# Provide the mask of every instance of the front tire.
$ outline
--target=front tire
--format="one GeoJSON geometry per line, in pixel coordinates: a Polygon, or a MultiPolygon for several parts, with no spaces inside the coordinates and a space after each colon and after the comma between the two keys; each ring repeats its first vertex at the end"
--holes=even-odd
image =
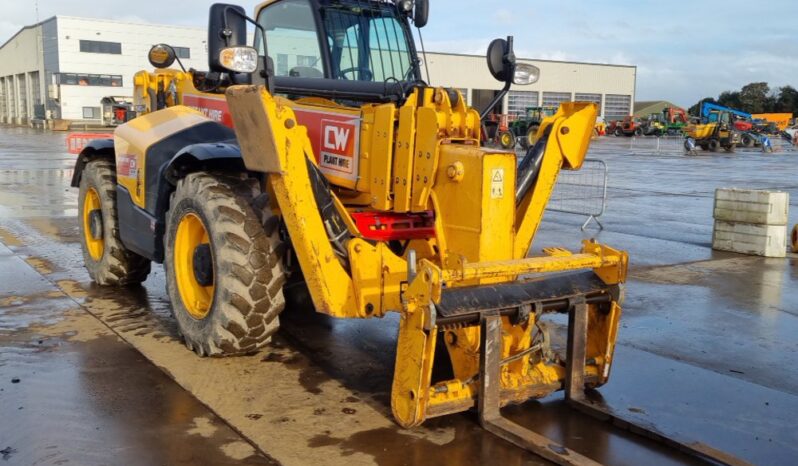
{"type": "Polygon", "coordinates": [[[284,248],[278,232],[279,219],[271,212],[267,195],[261,192],[256,180],[243,176],[203,173],[191,173],[178,182],[167,215],[165,262],[168,290],[174,315],[187,347],[201,356],[216,356],[250,354],[264,346],[279,327],[278,316],[286,306],[282,289],[285,282],[283,258],[284,248]]]}
{"type": "Polygon", "coordinates": [[[102,286],[117,286],[139,284],[147,278],[152,265],[149,260],[127,249],[120,239],[120,228],[117,211],[116,198],[116,172],[114,164],[108,160],[101,159],[88,162],[81,175],[79,190],[79,229],[85,267],[93,281],[102,286]]]}

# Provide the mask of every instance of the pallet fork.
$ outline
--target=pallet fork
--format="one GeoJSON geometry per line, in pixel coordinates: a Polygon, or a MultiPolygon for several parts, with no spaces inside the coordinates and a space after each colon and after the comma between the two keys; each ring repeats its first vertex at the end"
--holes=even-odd
{"type": "MultiPolygon", "coordinates": [[[[500,314],[494,312],[483,314],[481,325],[481,336],[480,393],[478,402],[479,418],[482,427],[497,436],[559,465],[578,466],[590,466],[602,464],[557,443],[502,416],[499,397],[500,383],[502,326],[500,314]]],[[[734,466],[751,466],[749,462],[699,442],[692,442],[666,436],[652,428],[619,417],[608,410],[600,407],[588,399],[584,387],[585,352],[588,326],[588,308],[583,296],[570,301],[568,308],[568,338],[566,364],[565,399],[571,406],[587,414],[653,440],[711,464],[734,466]]]]}

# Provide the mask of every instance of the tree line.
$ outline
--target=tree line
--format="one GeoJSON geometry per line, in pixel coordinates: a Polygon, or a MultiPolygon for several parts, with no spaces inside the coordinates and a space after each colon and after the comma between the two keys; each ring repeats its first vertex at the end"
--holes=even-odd
{"type": "Polygon", "coordinates": [[[699,115],[701,102],[706,101],[754,114],[761,113],[787,113],[798,114],[798,90],[788,85],[773,89],[765,82],[748,83],[738,91],[724,91],[717,98],[707,97],[690,107],[689,113],[693,115],[699,115]]]}

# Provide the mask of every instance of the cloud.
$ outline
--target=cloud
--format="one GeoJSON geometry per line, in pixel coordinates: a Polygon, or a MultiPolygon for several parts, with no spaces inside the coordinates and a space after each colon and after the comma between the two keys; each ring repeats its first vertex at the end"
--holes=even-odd
{"type": "Polygon", "coordinates": [[[513,24],[516,20],[516,13],[514,13],[509,10],[504,8],[500,8],[495,11],[492,17],[496,21],[503,24],[508,25],[513,24]]]}
{"type": "MultiPolygon", "coordinates": [[[[588,0],[550,0],[495,2],[464,2],[460,0],[436,0],[430,3],[430,21],[423,33],[428,50],[483,55],[492,39],[514,35],[517,54],[522,57],[638,65],[637,95],[639,99],[667,99],[683,105],[690,105],[702,97],[741,87],[751,81],[768,81],[772,88],[786,84],[798,85],[798,48],[795,44],[795,19],[798,15],[798,2],[791,0],[769,0],[768,11],[778,12],[763,19],[743,12],[750,12],[750,0],[714,0],[692,1],[689,15],[680,8],[663,8],[662,2],[636,2],[633,8],[623,2],[596,3],[588,0]],[[701,18],[712,18],[708,24],[701,18]]],[[[104,0],[100,2],[85,0],[39,0],[39,17],[43,19],[57,14],[183,25],[204,26],[207,21],[207,8],[216,0],[197,0],[170,2],[159,0],[104,0]]],[[[5,1],[0,26],[0,43],[4,42],[25,25],[34,23],[36,17],[31,1],[5,1]]],[[[241,2],[252,6],[258,2],[241,2]]]]}

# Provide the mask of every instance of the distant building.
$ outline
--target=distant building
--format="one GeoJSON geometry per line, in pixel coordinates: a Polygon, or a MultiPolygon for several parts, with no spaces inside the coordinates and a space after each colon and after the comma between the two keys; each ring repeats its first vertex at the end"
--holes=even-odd
{"type": "MultiPolygon", "coordinates": [[[[168,43],[174,47],[186,68],[207,69],[207,30],[203,27],[144,24],[111,20],[56,16],[36,24],[26,26],[0,47],[0,123],[27,124],[33,120],[49,120],[60,119],[98,124],[102,117],[101,99],[110,96],[132,97],[134,72],[152,67],[147,60],[147,51],[155,43],[168,43]]],[[[535,64],[541,71],[540,81],[530,86],[514,86],[499,107],[499,113],[522,115],[529,106],[548,106],[574,100],[596,102],[604,119],[618,119],[631,113],[635,95],[636,67],[632,66],[553,61],[519,58],[519,62],[535,64]]],[[[457,88],[463,92],[468,103],[478,109],[483,109],[503,86],[489,74],[484,56],[427,52],[426,58],[431,84],[457,88]]],[[[284,73],[294,66],[320,66],[317,41],[313,41],[316,53],[305,53],[305,44],[293,37],[292,52],[273,57],[277,74],[284,73]]]]}
{"type": "Polygon", "coordinates": [[[138,70],[152,68],[147,59],[147,53],[152,45],[161,41],[174,46],[185,67],[207,68],[206,33],[202,28],[158,25],[60,16],[55,16],[37,24],[25,27],[0,47],[0,123],[25,124],[32,119],[64,119],[99,123],[101,116],[101,98],[108,96],[133,96],[133,76],[138,70]]]}
{"type": "Polygon", "coordinates": [[[668,101],[660,100],[662,101],[638,101],[634,103],[634,116],[643,118],[648,116],[653,113],[661,114],[664,109],[669,107],[682,108],[668,101]]]}

